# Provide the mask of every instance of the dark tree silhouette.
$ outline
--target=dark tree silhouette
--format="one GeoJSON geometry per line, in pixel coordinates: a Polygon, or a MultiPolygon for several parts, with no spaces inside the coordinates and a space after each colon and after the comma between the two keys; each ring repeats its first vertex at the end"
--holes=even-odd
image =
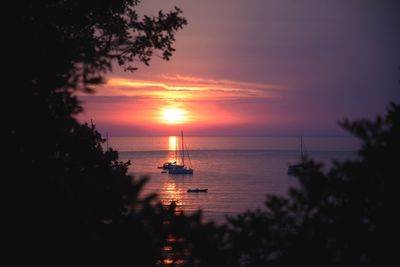
{"type": "MultiPolygon", "coordinates": [[[[57,252],[65,258],[69,255],[78,255],[77,251],[88,251],[96,240],[98,250],[105,246],[105,240],[111,240],[112,236],[126,236],[122,232],[118,235],[111,228],[119,224],[124,225],[128,234],[135,230],[135,239],[140,241],[139,260],[146,265],[152,265],[159,254],[155,244],[161,237],[155,226],[161,219],[151,221],[148,226],[143,220],[130,220],[129,224],[139,224],[132,230],[124,220],[132,214],[127,211],[128,200],[144,207],[136,213],[148,216],[162,215],[151,199],[138,200],[137,194],[143,182],[133,182],[126,174],[128,163],[118,162],[118,152],[111,150],[104,152],[101,145],[104,141],[93,125],[81,125],[74,118],[82,109],[76,95],[76,91],[92,92],[91,86],[101,83],[105,74],[112,70],[113,64],[118,64],[133,72],[139,63],[148,64],[153,55],[168,60],[174,51],[173,44],[176,32],[187,23],[178,8],[166,13],[161,11],[155,16],[139,16],[136,11],[137,0],[90,1],[47,0],[41,1],[18,1],[6,8],[11,15],[13,34],[7,40],[11,45],[12,62],[19,64],[12,79],[12,87],[7,89],[5,100],[9,102],[5,123],[6,132],[5,139],[7,143],[5,147],[6,165],[10,172],[5,180],[11,182],[6,187],[8,191],[6,221],[10,227],[10,246],[18,249],[22,255],[30,251],[36,251],[35,255],[43,259],[57,252]]],[[[125,239],[120,239],[119,244],[125,239]]]]}
{"type": "Polygon", "coordinates": [[[400,105],[391,103],[385,117],[377,117],[375,121],[362,120],[355,122],[343,121],[340,125],[362,140],[362,146],[358,153],[358,159],[344,162],[335,162],[329,171],[323,172],[322,165],[309,159],[304,159],[304,169],[297,173],[301,187],[292,189],[288,198],[273,196],[268,196],[266,203],[267,211],[250,211],[230,219],[230,243],[235,264],[239,266],[385,266],[386,251],[385,224],[387,217],[384,204],[386,195],[386,187],[389,181],[397,176],[397,160],[396,154],[400,148],[400,105]]]}

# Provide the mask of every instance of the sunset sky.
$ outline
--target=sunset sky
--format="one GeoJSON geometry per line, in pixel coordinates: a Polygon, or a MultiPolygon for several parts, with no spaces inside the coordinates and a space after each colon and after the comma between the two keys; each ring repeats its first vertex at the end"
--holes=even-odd
{"type": "Polygon", "coordinates": [[[383,113],[390,100],[400,101],[400,3],[391,0],[377,1],[355,0],[325,1],[261,0],[201,1],[147,0],[139,5],[139,13],[144,14],[156,14],[159,9],[170,10],[176,5],[183,10],[189,25],[177,33],[175,45],[176,51],[170,61],[162,61],[156,57],[150,62],[150,66],[139,65],[139,70],[131,74],[116,67],[113,73],[106,75],[107,83],[98,87],[94,95],[80,95],[85,111],[79,118],[82,122],[93,120],[102,133],[107,132],[115,136],[154,135],[175,135],[182,129],[189,135],[288,136],[309,135],[340,135],[345,133],[337,125],[337,121],[347,117],[353,119],[372,117],[379,113],[383,113]]]}

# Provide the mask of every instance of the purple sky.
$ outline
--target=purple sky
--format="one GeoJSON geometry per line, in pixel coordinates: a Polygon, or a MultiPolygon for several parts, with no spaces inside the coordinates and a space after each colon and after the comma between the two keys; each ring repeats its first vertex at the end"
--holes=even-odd
{"type": "Polygon", "coordinates": [[[345,133],[335,123],[345,117],[354,119],[382,114],[390,100],[400,101],[400,1],[343,1],[245,0],[217,1],[203,0],[199,1],[147,0],[140,4],[140,12],[144,14],[155,14],[160,9],[169,10],[175,5],[182,9],[189,24],[177,34],[176,52],[170,62],[154,59],[148,67],[141,65],[136,73],[126,73],[117,68],[108,77],[111,82],[101,87],[95,95],[80,97],[84,102],[85,112],[79,119],[86,121],[93,118],[99,129],[117,135],[157,135],[176,134],[181,127],[190,135],[336,135],[345,133]],[[170,108],[182,111],[185,118],[172,124],[160,122],[158,115],[170,108]]]}

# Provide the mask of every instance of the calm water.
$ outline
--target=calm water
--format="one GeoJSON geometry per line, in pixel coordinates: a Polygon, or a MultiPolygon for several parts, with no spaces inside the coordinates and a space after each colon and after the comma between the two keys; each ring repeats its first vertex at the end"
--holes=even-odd
{"type": "MultiPolygon", "coordinates": [[[[136,177],[147,176],[152,177],[142,194],[147,194],[156,192],[163,203],[168,204],[172,201],[176,201],[178,207],[186,212],[202,209],[206,220],[224,221],[225,215],[234,215],[249,209],[261,208],[264,204],[266,194],[274,194],[285,195],[289,186],[296,186],[296,178],[287,175],[288,164],[297,162],[300,155],[300,138],[244,137],[188,137],[184,139],[189,151],[190,161],[186,157],[186,162],[191,163],[194,170],[194,175],[172,175],[162,172],[157,167],[170,160],[175,160],[175,147],[180,141],[175,136],[170,137],[118,137],[110,138],[110,145],[119,151],[121,160],[129,160],[133,163],[130,167],[129,172],[136,177]],[[208,188],[209,193],[187,193],[187,188],[208,188]]],[[[328,165],[332,159],[342,160],[354,157],[353,151],[357,148],[357,142],[350,138],[316,138],[303,138],[303,149],[311,157],[328,165]]]]}

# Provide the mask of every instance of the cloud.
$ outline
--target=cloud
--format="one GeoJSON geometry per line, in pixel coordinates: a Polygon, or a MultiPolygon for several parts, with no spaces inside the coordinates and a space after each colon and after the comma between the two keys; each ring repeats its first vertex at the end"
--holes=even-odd
{"type": "Polygon", "coordinates": [[[105,84],[98,87],[95,96],[130,96],[145,97],[153,99],[176,100],[184,101],[185,100],[224,100],[242,98],[277,98],[278,92],[283,89],[277,85],[261,83],[255,83],[227,80],[208,79],[200,77],[195,77],[176,75],[162,75],[153,80],[147,79],[130,79],[118,77],[113,77],[105,84]]]}

